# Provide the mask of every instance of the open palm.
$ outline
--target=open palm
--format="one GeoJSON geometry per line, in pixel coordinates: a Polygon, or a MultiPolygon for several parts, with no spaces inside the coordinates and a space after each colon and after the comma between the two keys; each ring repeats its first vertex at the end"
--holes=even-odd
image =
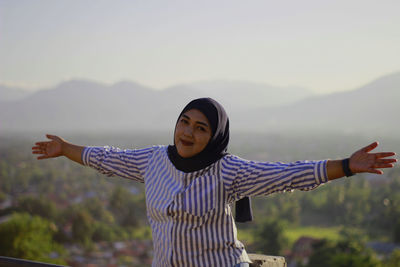
{"type": "Polygon", "coordinates": [[[393,163],[398,160],[392,158],[387,160],[386,157],[394,156],[396,154],[393,152],[368,153],[378,146],[378,142],[375,142],[359,150],[352,154],[350,158],[350,168],[353,173],[357,173],[366,172],[378,174],[384,174],[379,168],[389,168],[393,167],[393,163]]]}
{"type": "Polygon", "coordinates": [[[34,154],[38,154],[41,155],[36,158],[38,159],[44,159],[58,157],[62,155],[62,144],[64,141],[63,139],[57,136],[47,134],[46,137],[52,140],[50,141],[44,141],[35,143],[35,145],[32,149],[32,153],[34,154]]]}

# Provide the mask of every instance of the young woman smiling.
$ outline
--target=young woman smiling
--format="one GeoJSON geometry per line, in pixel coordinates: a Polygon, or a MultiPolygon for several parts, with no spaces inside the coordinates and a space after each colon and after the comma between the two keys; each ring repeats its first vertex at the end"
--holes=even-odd
{"type": "Polygon", "coordinates": [[[230,204],[237,201],[242,204],[237,210],[236,221],[246,221],[251,219],[248,197],[269,194],[276,192],[295,189],[310,190],[330,180],[363,172],[382,174],[381,168],[391,168],[397,160],[391,157],[396,154],[392,152],[370,153],[379,144],[375,142],[353,153],[350,158],[341,160],[298,161],[293,163],[265,162],[246,160],[226,152],[229,141],[229,120],[223,107],[213,99],[203,98],[191,101],[178,116],[174,134],[174,145],[166,146],[154,146],[142,149],[126,150],[110,147],[87,147],[74,145],[57,136],[47,135],[50,141],[37,142],[32,149],[34,154],[39,154],[38,159],[43,159],[64,156],[76,162],[91,167],[108,176],[119,176],[145,183],[147,215],[152,229],[154,252],[153,266],[248,266],[250,260],[243,245],[237,238],[235,221],[232,215],[230,204]]]}
{"type": "Polygon", "coordinates": [[[211,138],[212,133],[210,125],[208,120],[206,116],[200,111],[196,109],[192,109],[182,114],[176,125],[174,139],[175,145],[180,155],[185,158],[189,158],[201,152],[206,146],[211,138]]]}

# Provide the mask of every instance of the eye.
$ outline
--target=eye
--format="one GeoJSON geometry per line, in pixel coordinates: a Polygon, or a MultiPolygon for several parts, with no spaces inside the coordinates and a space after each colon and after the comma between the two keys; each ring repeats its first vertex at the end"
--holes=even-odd
{"type": "Polygon", "coordinates": [[[202,126],[198,126],[197,129],[199,129],[201,131],[205,132],[208,130],[206,128],[202,126]]]}
{"type": "Polygon", "coordinates": [[[184,124],[188,124],[189,123],[187,119],[183,118],[179,121],[184,124]]]}

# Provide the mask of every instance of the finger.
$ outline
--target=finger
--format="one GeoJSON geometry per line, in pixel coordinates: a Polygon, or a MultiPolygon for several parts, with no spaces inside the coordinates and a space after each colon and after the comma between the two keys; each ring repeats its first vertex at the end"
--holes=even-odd
{"type": "Polygon", "coordinates": [[[42,151],[42,149],[38,148],[34,148],[36,149],[32,149],[32,152],[42,151]]]}
{"type": "Polygon", "coordinates": [[[385,163],[377,163],[373,165],[373,168],[393,168],[394,166],[393,164],[385,163]]]}
{"type": "Polygon", "coordinates": [[[361,149],[362,151],[367,153],[374,149],[378,146],[378,142],[374,142],[369,145],[361,149]]]}
{"type": "Polygon", "coordinates": [[[394,156],[397,154],[393,152],[379,152],[381,153],[377,153],[374,155],[378,158],[381,158],[394,156]]]}
{"type": "Polygon", "coordinates": [[[375,162],[380,163],[384,163],[388,164],[389,163],[393,163],[397,162],[397,159],[379,159],[375,162]]]}
{"type": "Polygon", "coordinates": [[[45,156],[41,156],[37,157],[38,160],[50,158],[50,156],[43,155],[45,156]]]}
{"type": "Polygon", "coordinates": [[[372,173],[381,175],[382,173],[383,175],[383,171],[382,171],[378,169],[375,169],[371,168],[367,170],[368,173],[372,173]]]}
{"type": "Polygon", "coordinates": [[[55,140],[57,137],[54,135],[46,134],[46,136],[48,139],[55,140]]]}
{"type": "Polygon", "coordinates": [[[46,154],[44,152],[40,151],[33,151],[32,154],[46,154]]]}
{"type": "Polygon", "coordinates": [[[44,141],[40,142],[36,142],[35,145],[39,146],[43,145],[41,146],[46,145],[50,142],[48,141],[44,141]]]}

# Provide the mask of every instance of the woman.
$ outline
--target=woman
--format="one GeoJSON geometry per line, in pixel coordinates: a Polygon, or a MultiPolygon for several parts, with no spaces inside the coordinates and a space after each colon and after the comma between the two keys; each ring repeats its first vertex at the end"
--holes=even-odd
{"type": "Polygon", "coordinates": [[[310,190],[330,180],[363,172],[382,174],[378,168],[391,168],[396,160],[390,157],[396,153],[368,153],[378,146],[376,142],[354,153],[348,160],[337,160],[306,161],[291,163],[282,163],[260,162],[245,160],[226,152],[229,140],[229,120],[222,106],[211,98],[202,98],[191,101],[183,110],[179,116],[174,130],[174,146],[157,146],[134,150],[122,150],[111,147],[84,147],[71,144],[57,136],[47,135],[51,141],[39,142],[32,148],[34,154],[41,154],[37,159],[42,159],[63,156],[84,165],[90,166],[109,176],[119,176],[145,183],[147,212],[152,231],[154,250],[153,266],[247,266],[250,261],[242,243],[237,240],[236,229],[229,204],[245,197],[269,194],[275,192],[295,189],[310,190]]]}

